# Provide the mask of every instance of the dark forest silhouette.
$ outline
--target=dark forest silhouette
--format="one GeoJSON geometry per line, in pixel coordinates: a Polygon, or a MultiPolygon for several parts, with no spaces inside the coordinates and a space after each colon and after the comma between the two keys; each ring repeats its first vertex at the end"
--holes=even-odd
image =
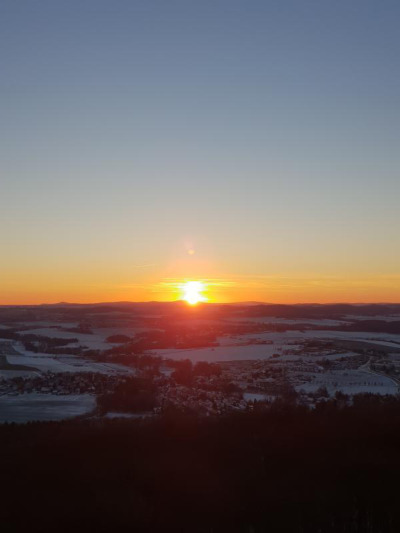
{"type": "Polygon", "coordinates": [[[0,426],[0,450],[3,494],[1,501],[0,523],[3,531],[65,531],[222,532],[277,532],[282,531],[315,533],[346,532],[394,532],[400,530],[400,510],[398,504],[398,489],[400,469],[400,399],[360,394],[352,407],[341,407],[338,399],[322,403],[313,410],[284,403],[277,403],[267,408],[261,406],[253,411],[215,418],[203,418],[173,410],[156,419],[107,421],[96,419],[55,423],[37,423],[0,426]]]}

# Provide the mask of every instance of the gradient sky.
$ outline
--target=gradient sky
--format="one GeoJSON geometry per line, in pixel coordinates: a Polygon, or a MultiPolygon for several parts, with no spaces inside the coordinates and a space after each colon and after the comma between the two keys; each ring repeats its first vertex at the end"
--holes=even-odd
{"type": "Polygon", "coordinates": [[[273,302],[400,301],[400,31],[400,2],[379,0],[298,1],[238,0],[128,0],[1,0],[0,5],[0,303],[172,299],[180,296],[176,286],[184,280],[207,280],[209,298],[214,301],[256,300],[273,302]]]}

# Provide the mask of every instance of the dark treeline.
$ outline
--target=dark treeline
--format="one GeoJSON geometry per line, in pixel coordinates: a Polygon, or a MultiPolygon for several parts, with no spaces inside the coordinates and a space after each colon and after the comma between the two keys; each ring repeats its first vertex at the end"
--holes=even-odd
{"type": "Polygon", "coordinates": [[[41,335],[37,335],[32,333],[26,334],[18,331],[18,330],[10,328],[10,329],[1,329],[1,338],[4,339],[21,341],[27,350],[37,353],[41,352],[48,353],[53,353],[58,347],[62,347],[72,343],[77,343],[79,338],[63,338],[49,337],[41,335]]]}
{"type": "Polygon", "coordinates": [[[284,318],[294,318],[298,319],[305,318],[334,318],[342,318],[348,315],[358,315],[371,316],[397,314],[400,313],[400,304],[367,304],[363,305],[341,304],[313,304],[296,305],[274,304],[259,304],[251,306],[241,306],[239,309],[244,316],[274,316],[284,318]]]}
{"type": "Polygon", "coordinates": [[[156,326],[178,320],[190,321],[198,318],[217,320],[233,317],[274,317],[298,319],[319,319],[326,318],[339,319],[351,315],[370,317],[400,315],[400,304],[372,304],[362,305],[342,304],[306,305],[264,304],[253,304],[245,303],[238,305],[214,304],[203,304],[189,310],[184,302],[156,302],[138,303],[120,302],[96,305],[90,304],[79,304],[75,305],[61,304],[56,305],[0,307],[0,321],[11,326],[25,322],[53,320],[59,323],[75,321],[80,322],[105,320],[116,323],[120,321],[133,320],[137,325],[144,324],[156,326]]]}
{"type": "Polygon", "coordinates": [[[128,412],[133,413],[151,411],[157,406],[156,395],[156,387],[152,381],[148,379],[133,377],[129,377],[115,386],[113,390],[97,397],[97,404],[100,412],[105,413],[110,411],[123,412],[128,412]]]}
{"type": "Polygon", "coordinates": [[[351,331],[374,332],[379,333],[383,333],[400,334],[400,321],[371,320],[360,320],[348,325],[334,328],[338,330],[351,331]]]}
{"type": "Polygon", "coordinates": [[[293,533],[369,533],[396,532],[400,530],[400,509],[398,503],[400,464],[400,400],[360,395],[352,408],[341,408],[333,401],[321,404],[314,411],[279,403],[268,409],[216,418],[199,418],[175,412],[150,420],[131,420],[108,421],[94,420],[0,426],[0,451],[2,491],[0,521],[1,531],[107,532],[112,531],[214,533],[259,533],[287,531],[293,533]]]}
{"type": "Polygon", "coordinates": [[[140,354],[147,350],[169,348],[191,348],[209,346],[217,346],[216,338],[219,330],[200,328],[195,329],[184,327],[178,327],[170,325],[167,329],[159,330],[154,330],[137,333],[134,340],[120,346],[114,347],[108,351],[110,354],[127,353],[135,353],[140,354]]]}
{"type": "Polygon", "coordinates": [[[195,378],[200,376],[209,378],[214,377],[219,377],[222,371],[220,365],[214,363],[202,362],[197,362],[194,366],[190,359],[175,361],[169,360],[165,363],[169,366],[175,369],[171,376],[175,381],[176,383],[189,386],[192,385],[195,378]]]}

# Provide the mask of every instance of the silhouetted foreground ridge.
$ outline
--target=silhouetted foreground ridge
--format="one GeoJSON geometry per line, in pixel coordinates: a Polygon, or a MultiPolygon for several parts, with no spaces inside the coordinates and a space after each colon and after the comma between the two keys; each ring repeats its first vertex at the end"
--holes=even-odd
{"type": "Polygon", "coordinates": [[[112,531],[159,532],[172,531],[196,533],[321,532],[400,532],[400,509],[398,502],[400,463],[400,399],[367,396],[358,397],[354,407],[342,409],[333,402],[320,405],[313,411],[282,404],[268,410],[216,418],[200,418],[172,412],[153,420],[123,420],[46,423],[0,427],[0,450],[3,495],[1,499],[0,525],[2,531],[108,532],[112,531]]]}

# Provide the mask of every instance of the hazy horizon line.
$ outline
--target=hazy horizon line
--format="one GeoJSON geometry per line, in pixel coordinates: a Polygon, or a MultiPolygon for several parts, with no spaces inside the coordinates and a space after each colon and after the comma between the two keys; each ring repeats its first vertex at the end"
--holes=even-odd
{"type": "Polygon", "coordinates": [[[86,302],[72,302],[68,301],[50,302],[43,302],[34,304],[26,303],[15,304],[11,303],[0,304],[0,307],[29,307],[52,306],[61,306],[65,305],[74,306],[87,306],[133,304],[174,304],[181,303],[193,308],[208,305],[255,305],[288,306],[311,306],[348,305],[358,306],[379,305],[395,306],[400,305],[400,302],[374,301],[358,301],[319,302],[315,301],[305,302],[294,302],[290,303],[286,302],[272,302],[252,300],[244,301],[225,302],[223,301],[215,302],[208,301],[204,302],[200,302],[193,307],[181,298],[176,300],[144,300],[140,301],[122,300],[108,301],[86,302]]]}

